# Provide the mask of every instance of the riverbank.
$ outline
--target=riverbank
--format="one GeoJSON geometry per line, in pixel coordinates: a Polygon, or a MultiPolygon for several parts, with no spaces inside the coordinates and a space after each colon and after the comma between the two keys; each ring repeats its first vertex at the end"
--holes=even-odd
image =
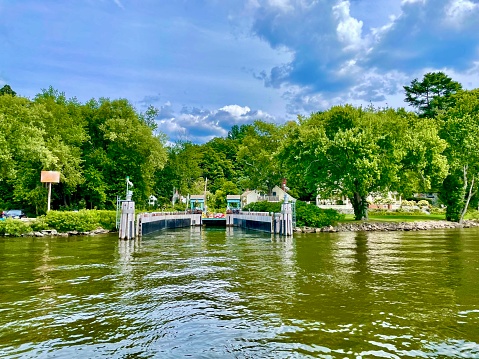
{"type": "Polygon", "coordinates": [[[416,231],[440,229],[467,228],[479,227],[479,221],[475,220],[467,220],[460,224],[456,222],[451,222],[444,220],[431,220],[429,221],[403,222],[387,222],[365,221],[354,223],[340,223],[335,226],[328,226],[320,228],[304,227],[298,227],[293,230],[297,233],[310,233],[333,232],[349,232],[372,231],[416,231]]]}
{"type": "MultiPolygon", "coordinates": [[[[40,237],[57,236],[61,237],[78,236],[80,235],[85,236],[90,236],[95,235],[112,233],[113,232],[102,228],[98,228],[90,231],[76,231],[60,232],[54,229],[37,231],[33,232],[25,233],[20,236],[25,237],[40,237]]],[[[9,236],[9,234],[5,234],[5,236],[9,236]]]]}

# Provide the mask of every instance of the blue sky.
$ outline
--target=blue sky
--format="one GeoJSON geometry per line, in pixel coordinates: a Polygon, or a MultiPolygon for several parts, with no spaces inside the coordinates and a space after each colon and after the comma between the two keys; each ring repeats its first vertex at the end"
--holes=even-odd
{"type": "Polygon", "coordinates": [[[159,130],[167,134],[172,142],[178,139],[202,143],[216,136],[225,136],[232,125],[250,123],[256,119],[280,123],[340,104],[369,105],[403,107],[403,86],[431,71],[443,71],[468,89],[479,88],[479,0],[173,0],[0,0],[0,85],[9,84],[19,95],[31,97],[50,86],[83,102],[95,97],[126,98],[141,112],[150,104],[160,109],[159,130]]]}

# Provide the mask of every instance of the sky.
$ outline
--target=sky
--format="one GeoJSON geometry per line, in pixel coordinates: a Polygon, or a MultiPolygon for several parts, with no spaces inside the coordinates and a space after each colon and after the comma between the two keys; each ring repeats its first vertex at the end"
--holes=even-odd
{"type": "Polygon", "coordinates": [[[479,0],[178,0],[0,0],[0,87],[8,83],[18,95],[31,98],[50,86],[83,103],[92,98],[128,99],[140,113],[151,104],[159,109],[158,130],[166,134],[171,142],[179,140],[204,143],[215,137],[225,137],[233,125],[249,124],[256,120],[281,123],[338,105],[349,103],[356,106],[405,107],[403,86],[428,72],[442,71],[468,89],[479,88],[479,0]]]}

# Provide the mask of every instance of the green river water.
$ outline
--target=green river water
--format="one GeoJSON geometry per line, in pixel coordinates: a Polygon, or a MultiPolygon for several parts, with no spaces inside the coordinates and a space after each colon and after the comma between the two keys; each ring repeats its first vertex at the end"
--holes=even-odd
{"type": "Polygon", "coordinates": [[[439,230],[417,232],[296,234],[292,240],[261,233],[236,229],[212,229],[188,228],[159,232],[133,241],[119,241],[115,235],[60,238],[0,238],[0,357],[5,358],[431,358],[479,358],[479,229],[439,230]]]}

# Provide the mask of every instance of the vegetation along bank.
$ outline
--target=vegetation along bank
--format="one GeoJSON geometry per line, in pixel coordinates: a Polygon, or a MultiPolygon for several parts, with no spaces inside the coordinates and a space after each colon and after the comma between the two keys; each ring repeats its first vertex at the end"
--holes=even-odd
{"type": "MultiPolygon", "coordinates": [[[[224,212],[227,194],[241,194],[248,189],[268,193],[286,178],[290,196],[313,204],[318,196],[322,199],[347,198],[354,210],[354,218],[358,221],[369,218],[368,196],[395,193],[404,198],[414,197],[418,193],[436,193],[440,204],[446,208],[445,220],[459,222],[467,220],[468,210],[479,207],[478,185],[479,169],[479,89],[463,90],[460,84],[441,72],[432,72],[404,87],[405,103],[416,109],[360,107],[342,105],[316,111],[281,124],[269,123],[259,119],[253,123],[233,126],[225,137],[214,138],[203,144],[192,143],[186,139],[171,144],[158,126],[159,110],[151,106],[141,113],[126,99],[95,99],[82,103],[52,88],[44,90],[32,99],[18,95],[6,84],[0,91],[0,210],[22,209],[30,216],[40,216],[46,213],[47,188],[39,182],[40,170],[60,171],[60,183],[53,186],[52,208],[63,211],[88,209],[113,210],[118,196],[124,197],[126,175],[134,185],[133,197],[139,210],[185,210],[186,204],[180,201],[172,204],[172,197],[185,198],[189,195],[206,193],[208,209],[213,212],[224,212]],[[152,196],[158,199],[152,206],[148,200],[152,196]]],[[[317,213],[308,208],[307,222],[299,226],[324,227],[325,218],[334,219],[338,214],[317,213]]]]}

